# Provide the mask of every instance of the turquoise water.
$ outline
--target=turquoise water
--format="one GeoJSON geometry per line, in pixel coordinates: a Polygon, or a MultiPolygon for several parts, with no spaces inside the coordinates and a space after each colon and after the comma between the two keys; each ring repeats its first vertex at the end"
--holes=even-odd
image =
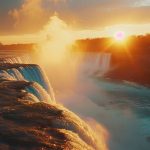
{"type": "Polygon", "coordinates": [[[133,83],[120,82],[114,82],[110,80],[98,79],[94,79],[93,81],[99,88],[99,92],[93,93],[94,94],[89,94],[90,99],[100,107],[100,109],[105,109],[103,110],[108,112],[107,113],[109,118],[107,119],[99,118],[99,122],[103,123],[108,129],[111,135],[110,142],[109,140],[109,145],[110,149],[114,149],[123,150],[125,149],[130,150],[149,150],[150,148],[150,140],[149,142],[150,134],[150,89],[143,86],[140,86],[133,83]]]}
{"type": "MultiPolygon", "coordinates": [[[[77,58],[73,56],[69,58],[68,62],[62,67],[59,66],[49,69],[49,74],[48,74],[50,81],[52,81],[56,96],[56,100],[61,103],[84,119],[87,120],[91,119],[95,121],[106,128],[110,136],[109,137],[107,145],[110,150],[150,150],[150,88],[149,88],[125,81],[113,81],[109,79],[102,78],[103,74],[111,67],[110,62],[111,58],[109,54],[86,53],[82,54],[76,54],[77,58]]],[[[95,125],[93,125],[93,129],[95,130],[95,125]]]]}
{"type": "Polygon", "coordinates": [[[108,146],[110,150],[150,150],[150,89],[143,86],[140,86],[133,83],[125,82],[127,81],[121,82],[113,81],[106,79],[101,78],[101,79],[90,77],[86,78],[81,78],[75,87],[64,92],[58,96],[58,100],[64,104],[67,107],[84,118],[92,118],[97,122],[105,127],[109,133],[108,146]],[[67,95],[63,94],[67,92],[67,95]]]}

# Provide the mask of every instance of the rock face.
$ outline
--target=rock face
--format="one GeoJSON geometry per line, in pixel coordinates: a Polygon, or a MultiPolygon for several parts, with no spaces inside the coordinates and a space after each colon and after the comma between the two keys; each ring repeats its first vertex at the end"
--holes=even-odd
{"type": "MultiPolygon", "coordinates": [[[[95,135],[91,129],[87,124],[74,114],[62,106],[53,101],[49,103],[45,101],[40,101],[33,93],[27,92],[30,90],[26,90],[34,83],[30,81],[24,80],[20,80],[4,78],[2,75],[0,78],[0,149],[3,150],[65,150],[101,150],[103,146],[98,144],[100,139],[97,139],[95,135]]],[[[0,67],[2,69],[7,69],[4,67],[0,67]]],[[[11,63],[8,67],[10,68],[11,63]]]]}

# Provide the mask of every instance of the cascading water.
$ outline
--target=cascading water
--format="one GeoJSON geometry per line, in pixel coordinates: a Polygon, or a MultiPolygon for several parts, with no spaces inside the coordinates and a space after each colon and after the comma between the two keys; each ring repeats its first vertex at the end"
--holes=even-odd
{"type": "Polygon", "coordinates": [[[13,63],[11,64],[18,63],[29,64],[30,63],[31,65],[32,61],[33,60],[31,60],[29,55],[27,54],[22,54],[21,57],[18,53],[18,55],[16,54],[12,54],[12,51],[11,53],[9,52],[10,53],[6,52],[8,53],[2,55],[2,57],[0,54],[0,63],[13,63]]]}
{"type": "Polygon", "coordinates": [[[87,53],[83,55],[82,61],[80,67],[81,67],[81,71],[85,71],[83,72],[86,73],[88,75],[94,75],[101,76],[108,72],[111,66],[111,53],[87,53]]]}
{"type": "Polygon", "coordinates": [[[27,149],[51,149],[55,150],[72,149],[79,150],[77,149],[96,150],[107,150],[106,142],[101,136],[101,141],[97,135],[91,129],[87,124],[74,114],[66,109],[61,105],[55,103],[55,99],[53,91],[51,86],[45,74],[41,68],[37,65],[29,64],[24,64],[21,58],[14,59],[14,58],[7,60],[3,59],[0,63],[0,98],[1,96],[0,104],[1,108],[0,113],[0,149],[5,149],[5,144],[9,145],[13,149],[19,149],[23,147],[27,147],[27,149]]]}
{"type": "MultiPolygon", "coordinates": [[[[25,61],[26,63],[28,62],[30,58],[26,56],[21,56],[23,57],[15,57],[5,58],[1,59],[0,64],[1,64],[0,71],[0,75],[1,79],[14,80],[20,81],[24,81],[31,82],[30,86],[28,86],[26,87],[26,91],[30,93],[40,101],[50,102],[54,102],[55,100],[55,98],[53,90],[50,84],[48,79],[47,79],[46,75],[42,69],[37,65],[27,64],[23,64],[25,61]]],[[[35,101],[37,101],[36,99],[35,101]]]]}
{"type": "Polygon", "coordinates": [[[110,68],[111,54],[109,53],[101,53],[98,59],[98,67],[100,67],[100,71],[103,73],[106,73],[110,68]]]}

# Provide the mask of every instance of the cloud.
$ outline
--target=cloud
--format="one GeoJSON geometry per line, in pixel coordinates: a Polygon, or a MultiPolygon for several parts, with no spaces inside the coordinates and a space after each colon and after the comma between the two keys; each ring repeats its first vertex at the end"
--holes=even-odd
{"type": "Polygon", "coordinates": [[[14,19],[14,23],[13,25],[16,32],[17,29],[20,33],[21,31],[29,33],[38,31],[39,30],[44,26],[49,19],[55,12],[55,6],[58,4],[62,3],[66,3],[68,1],[66,0],[24,0],[22,4],[19,8],[15,8],[11,10],[8,12],[9,16],[10,16],[14,19]]]}
{"type": "MultiPolygon", "coordinates": [[[[0,16],[0,21],[3,20],[0,26],[0,33],[7,32],[9,33],[12,32],[16,34],[19,33],[29,33],[38,32],[44,25],[48,23],[50,17],[56,12],[58,13],[60,18],[72,26],[76,29],[102,29],[106,27],[121,24],[146,24],[150,23],[150,19],[147,14],[150,14],[150,5],[148,0],[127,0],[125,1],[119,0],[66,0],[24,0],[19,5],[16,1],[16,8],[15,5],[9,10],[8,15],[0,16]],[[6,18],[4,22],[4,18],[6,18]]],[[[3,6],[0,6],[0,10],[1,8],[3,6]]],[[[5,4],[6,6],[6,1],[5,4]]]]}
{"type": "Polygon", "coordinates": [[[14,27],[17,29],[31,32],[31,31],[33,32],[39,29],[47,20],[49,16],[49,12],[42,7],[42,0],[25,0],[23,4],[22,4],[20,8],[11,10],[9,11],[9,15],[13,18],[15,22],[14,23],[14,27]]]}
{"type": "MultiPolygon", "coordinates": [[[[99,0],[92,0],[94,1],[87,0],[86,3],[82,3],[85,1],[81,1],[79,5],[79,2],[77,1],[74,2],[70,1],[68,3],[68,7],[66,7],[68,12],[67,13],[72,15],[75,18],[76,26],[82,28],[87,28],[85,29],[92,28],[103,27],[120,24],[129,24],[134,23],[132,24],[150,23],[150,18],[146,16],[148,15],[146,14],[150,14],[150,6],[146,5],[146,3],[145,2],[145,6],[139,4],[142,2],[139,0],[128,0],[124,1],[118,0],[109,0],[105,1],[103,0],[97,1],[99,0]],[[136,3],[138,2],[139,3],[138,8],[136,4],[136,3]]],[[[62,13],[64,12],[60,12],[60,14],[62,13]]]]}
{"type": "Polygon", "coordinates": [[[148,0],[139,0],[135,2],[135,6],[150,6],[150,1],[148,0]]]}

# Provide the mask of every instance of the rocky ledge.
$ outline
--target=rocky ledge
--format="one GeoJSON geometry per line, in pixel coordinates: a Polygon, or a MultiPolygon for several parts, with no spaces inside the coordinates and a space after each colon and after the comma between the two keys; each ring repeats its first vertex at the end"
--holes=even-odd
{"type": "Polygon", "coordinates": [[[50,104],[41,102],[35,102],[31,97],[25,90],[26,87],[33,83],[26,81],[13,81],[5,79],[1,79],[0,82],[0,149],[5,150],[65,150],[73,150],[71,149],[78,150],[100,150],[101,146],[98,144],[100,139],[97,139],[92,131],[88,125],[78,117],[74,114],[59,104],[53,103],[50,104]]]}

